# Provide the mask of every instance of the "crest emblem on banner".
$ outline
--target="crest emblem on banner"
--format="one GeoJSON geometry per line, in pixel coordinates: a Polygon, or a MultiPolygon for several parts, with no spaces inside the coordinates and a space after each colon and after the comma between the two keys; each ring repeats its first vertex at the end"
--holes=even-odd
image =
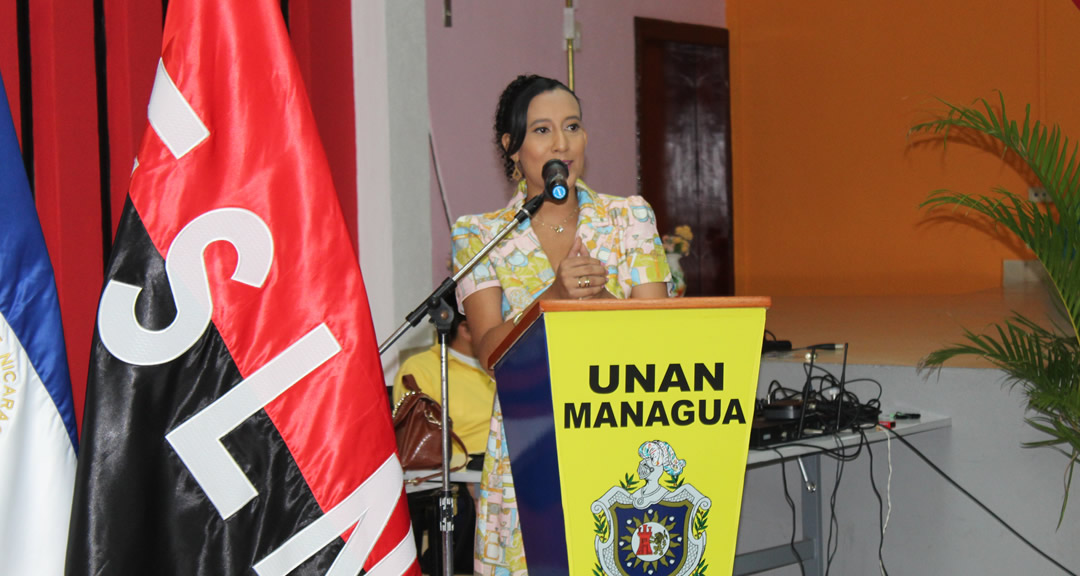
{"type": "Polygon", "coordinates": [[[711,500],[685,481],[682,473],[687,461],[678,459],[672,446],[661,439],[642,443],[638,450],[639,461],[636,474],[626,474],[620,486],[614,486],[592,504],[597,562],[594,573],[609,576],[698,576],[704,574],[704,556],[708,515],[711,500]]]}

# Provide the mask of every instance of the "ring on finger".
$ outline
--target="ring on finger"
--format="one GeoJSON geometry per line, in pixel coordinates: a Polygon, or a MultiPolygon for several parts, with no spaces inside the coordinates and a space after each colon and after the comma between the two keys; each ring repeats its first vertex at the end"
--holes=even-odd
{"type": "Polygon", "coordinates": [[[584,280],[584,287],[586,287],[587,288],[591,286],[591,278],[589,277],[585,277],[584,280]]]}
{"type": "Polygon", "coordinates": [[[578,277],[577,282],[577,286],[578,288],[582,288],[584,286],[588,286],[587,282],[588,280],[586,277],[582,276],[583,277],[578,277]]]}

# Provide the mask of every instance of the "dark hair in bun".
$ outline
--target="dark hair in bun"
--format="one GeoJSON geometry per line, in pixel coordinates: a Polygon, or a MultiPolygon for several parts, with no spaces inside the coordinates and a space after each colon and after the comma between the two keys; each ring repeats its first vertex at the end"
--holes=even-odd
{"type": "Polygon", "coordinates": [[[527,126],[527,112],[532,99],[539,94],[555,90],[563,90],[573,95],[580,105],[580,100],[568,87],[558,80],[535,75],[520,75],[504,89],[499,99],[494,124],[496,148],[502,159],[505,173],[508,179],[513,179],[514,163],[511,156],[519,150],[525,138],[527,126]],[[505,149],[502,144],[502,137],[505,133],[510,135],[509,142],[505,149]]]}

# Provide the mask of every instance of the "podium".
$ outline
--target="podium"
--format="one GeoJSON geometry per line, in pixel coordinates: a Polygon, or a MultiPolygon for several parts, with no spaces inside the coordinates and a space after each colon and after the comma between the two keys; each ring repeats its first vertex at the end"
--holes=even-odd
{"type": "Polygon", "coordinates": [[[531,575],[602,574],[610,576],[690,576],[732,573],[765,320],[769,297],[653,299],[649,300],[536,301],[494,353],[497,391],[502,409],[527,562],[531,575]]]}

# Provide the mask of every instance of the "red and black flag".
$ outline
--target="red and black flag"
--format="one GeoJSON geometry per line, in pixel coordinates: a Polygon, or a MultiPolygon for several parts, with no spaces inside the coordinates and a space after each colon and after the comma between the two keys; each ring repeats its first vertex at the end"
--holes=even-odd
{"type": "Polygon", "coordinates": [[[161,57],[148,110],[149,123],[139,152],[99,307],[67,558],[67,574],[170,575],[419,574],[367,297],[277,1],[172,0],[168,7],[161,57]]]}

